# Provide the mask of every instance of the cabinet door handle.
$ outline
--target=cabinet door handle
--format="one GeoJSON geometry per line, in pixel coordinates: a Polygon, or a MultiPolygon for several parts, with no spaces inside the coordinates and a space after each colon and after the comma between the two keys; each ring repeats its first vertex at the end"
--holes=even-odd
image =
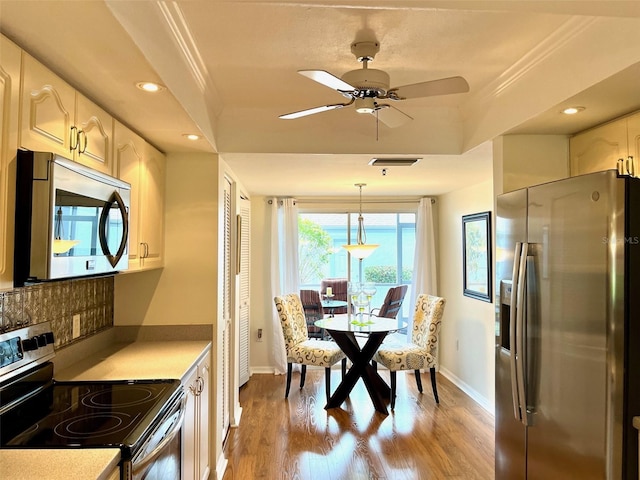
{"type": "Polygon", "coordinates": [[[198,395],[199,397],[202,393],[204,389],[204,386],[205,382],[203,378],[204,377],[198,377],[197,382],[198,380],[198,395]]]}
{"type": "Polygon", "coordinates": [[[148,243],[144,242],[141,242],[140,244],[142,252],[141,251],[140,258],[143,259],[148,258],[149,256],[149,250],[148,243]]]}
{"type": "Polygon", "coordinates": [[[83,130],[79,130],[78,133],[78,140],[77,145],[79,149],[79,153],[84,154],[88,145],[88,138],[85,131],[83,130]]]}
{"type": "Polygon", "coordinates": [[[70,151],[72,151],[78,148],[79,138],[78,130],[76,126],[72,126],[70,129],[70,151]]]}

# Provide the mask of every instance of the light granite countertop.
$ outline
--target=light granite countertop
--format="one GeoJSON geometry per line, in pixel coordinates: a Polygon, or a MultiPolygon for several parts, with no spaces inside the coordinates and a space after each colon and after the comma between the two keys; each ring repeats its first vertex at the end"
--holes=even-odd
{"type": "MultiPolygon", "coordinates": [[[[143,341],[131,343],[118,343],[97,352],[59,371],[55,371],[54,378],[59,381],[136,380],[143,379],[183,379],[192,367],[205,353],[205,349],[212,344],[208,341],[143,341]]],[[[40,480],[44,478],[48,480],[66,480],[75,478],[105,480],[118,464],[120,457],[120,449],[0,449],[0,478],[10,478],[14,480],[40,480]]]]}
{"type": "Polygon", "coordinates": [[[204,341],[145,341],[141,342],[115,344],[81,360],[65,369],[55,372],[54,378],[59,381],[83,381],[153,379],[184,379],[191,366],[204,354],[205,348],[212,342],[204,341]]]}
{"type": "Polygon", "coordinates": [[[106,448],[104,449],[55,449],[45,450],[23,449],[0,449],[0,478],[16,480],[54,480],[87,479],[106,480],[118,465],[120,458],[120,449],[106,448]]]}

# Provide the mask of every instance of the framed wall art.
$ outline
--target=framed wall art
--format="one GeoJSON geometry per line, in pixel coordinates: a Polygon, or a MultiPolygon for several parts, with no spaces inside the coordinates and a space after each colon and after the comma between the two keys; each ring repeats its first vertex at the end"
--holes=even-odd
{"type": "Polygon", "coordinates": [[[462,225],[463,257],[463,295],[487,302],[492,302],[492,279],[491,256],[491,216],[490,211],[462,216],[462,225]]]}

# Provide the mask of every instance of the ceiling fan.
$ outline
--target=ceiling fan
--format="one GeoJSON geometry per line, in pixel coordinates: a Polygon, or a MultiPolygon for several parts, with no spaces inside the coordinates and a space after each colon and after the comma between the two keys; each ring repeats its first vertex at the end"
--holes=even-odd
{"type": "Polygon", "coordinates": [[[368,68],[368,63],[372,61],[379,50],[379,42],[354,42],[350,47],[357,60],[363,64],[363,68],[346,72],[341,78],[323,70],[298,70],[300,74],[332,89],[350,100],[346,103],[331,104],[280,115],[280,119],[293,119],[318,113],[354,105],[358,113],[371,114],[375,115],[379,121],[392,128],[397,127],[413,119],[386,101],[393,102],[415,98],[469,92],[469,85],[463,77],[458,76],[429,81],[397,87],[389,88],[390,78],[388,74],[381,70],[368,68]]]}

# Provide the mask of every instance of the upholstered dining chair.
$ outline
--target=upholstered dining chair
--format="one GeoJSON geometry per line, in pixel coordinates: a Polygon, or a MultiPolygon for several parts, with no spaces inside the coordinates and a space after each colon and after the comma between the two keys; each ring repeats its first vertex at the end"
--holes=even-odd
{"type": "Polygon", "coordinates": [[[438,340],[444,308],[446,302],[444,298],[425,294],[421,294],[417,297],[410,343],[400,344],[392,342],[380,346],[373,358],[374,367],[378,362],[390,370],[391,388],[391,409],[394,409],[396,393],[396,372],[403,370],[414,370],[417,387],[421,394],[423,390],[421,381],[420,370],[429,367],[433,392],[436,403],[439,403],[436,382],[436,376],[438,340]]]}
{"type": "Polygon", "coordinates": [[[276,296],[274,300],[281,324],[284,337],[287,360],[287,372],[285,398],[287,398],[290,390],[292,367],[294,363],[301,365],[300,389],[304,387],[307,365],[325,367],[325,382],[327,401],[330,396],[330,386],[331,366],[342,360],[342,376],[344,377],[346,370],[346,356],[336,343],[332,341],[309,339],[304,311],[299,295],[293,293],[282,296],[276,296]]]}
{"type": "Polygon", "coordinates": [[[324,338],[325,334],[324,330],[314,325],[315,321],[324,318],[324,312],[319,292],[315,290],[300,289],[300,297],[305,315],[308,333],[309,337],[316,338],[324,338]]]}
{"type": "Polygon", "coordinates": [[[389,289],[380,308],[374,308],[371,312],[380,317],[391,318],[396,318],[401,307],[409,285],[400,285],[389,289]]]}
{"type": "MultiPolygon", "coordinates": [[[[348,293],[348,282],[347,278],[325,278],[321,280],[320,295],[325,295],[327,287],[332,287],[333,300],[347,301],[348,293]]],[[[338,307],[333,309],[333,314],[338,314],[347,313],[347,307],[338,307]]]]}

